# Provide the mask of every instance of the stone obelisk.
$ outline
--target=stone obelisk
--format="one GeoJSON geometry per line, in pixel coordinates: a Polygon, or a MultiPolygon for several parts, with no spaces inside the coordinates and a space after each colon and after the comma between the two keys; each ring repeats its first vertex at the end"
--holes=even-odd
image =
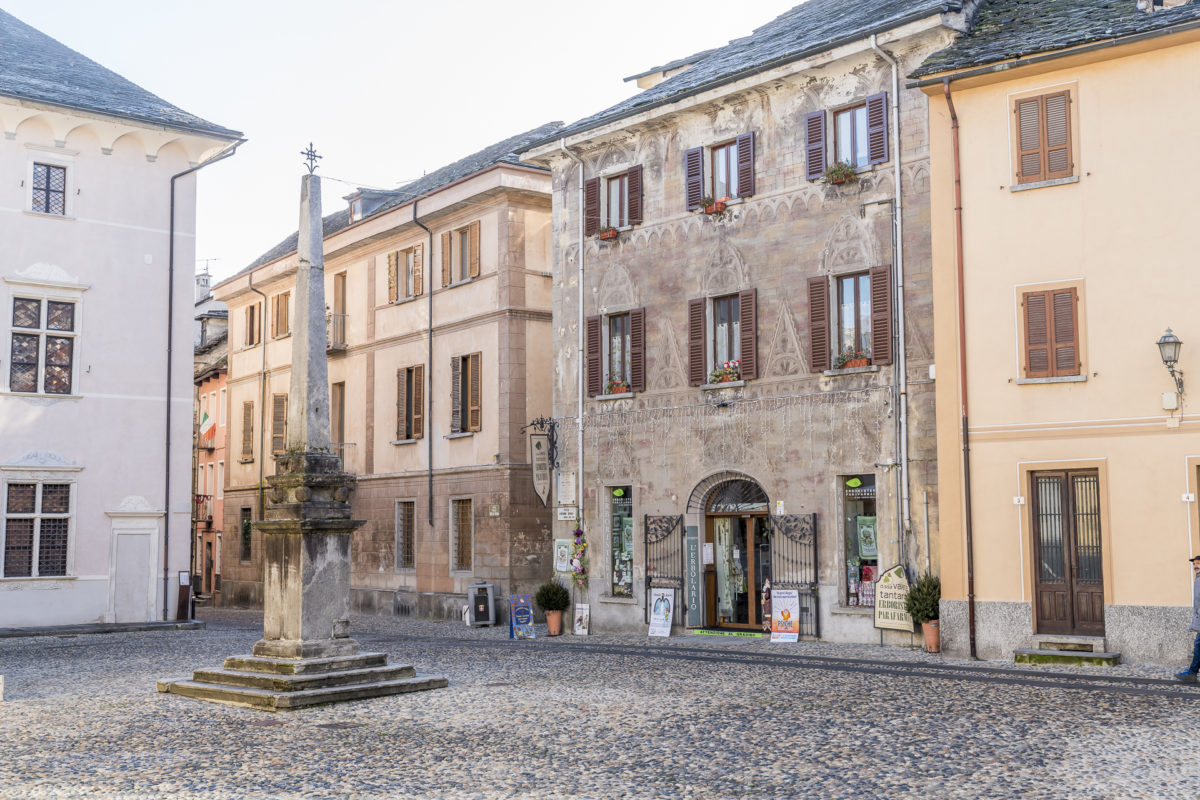
{"type": "Polygon", "coordinates": [[[192,680],[160,681],[158,689],[197,698],[274,710],[438,688],[448,685],[444,677],[417,675],[411,666],[388,666],[386,653],[361,653],[358,643],[349,637],[351,533],[364,523],[351,518],[349,498],[356,479],[342,471],[340,457],[330,452],[329,394],[324,293],[323,234],[319,177],[313,174],[316,156],[309,145],[309,173],[302,178],[291,376],[285,453],[276,458],[275,475],[266,479],[270,487],[264,519],[254,525],[263,535],[263,571],[264,630],[251,655],[229,657],[221,669],[195,671],[192,680]]]}

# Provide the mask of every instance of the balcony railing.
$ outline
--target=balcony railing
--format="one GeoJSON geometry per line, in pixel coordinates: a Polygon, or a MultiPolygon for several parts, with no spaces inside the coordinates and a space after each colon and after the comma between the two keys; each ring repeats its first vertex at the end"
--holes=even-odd
{"type": "Polygon", "coordinates": [[[203,524],[207,527],[211,527],[213,522],[213,496],[209,495],[195,494],[196,513],[195,517],[198,522],[203,524]]]}
{"type": "Polygon", "coordinates": [[[327,351],[338,351],[345,350],[347,346],[346,339],[346,322],[348,314],[329,313],[326,315],[327,321],[327,351]]]}

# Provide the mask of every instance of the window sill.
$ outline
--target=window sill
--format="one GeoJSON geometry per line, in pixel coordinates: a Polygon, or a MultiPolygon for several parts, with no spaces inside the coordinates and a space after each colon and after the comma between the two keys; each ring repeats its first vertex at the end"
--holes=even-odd
{"type": "Polygon", "coordinates": [[[29,392],[1,391],[0,395],[6,396],[19,397],[34,399],[83,399],[83,395],[73,394],[64,394],[37,392],[29,392]]]}
{"type": "Polygon", "coordinates": [[[880,371],[881,367],[877,365],[870,365],[863,367],[845,368],[824,370],[823,376],[834,376],[860,374],[875,373],[880,371]]]}
{"type": "Polygon", "coordinates": [[[408,438],[410,439],[399,440],[395,440],[390,443],[397,446],[415,444],[422,440],[415,438],[408,438]]]}
{"type": "Polygon", "coordinates": [[[633,398],[636,394],[632,392],[626,392],[626,393],[599,395],[592,398],[597,401],[608,401],[633,398]]]}
{"type": "Polygon", "coordinates": [[[472,437],[476,434],[472,431],[467,432],[460,432],[456,433],[448,434],[443,437],[446,439],[458,439],[472,437]]]}
{"type": "Polygon", "coordinates": [[[1009,188],[1010,192],[1020,192],[1035,189],[1077,183],[1081,179],[1077,176],[1071,176],[1069,177],[1040,181],[1023,184],[1011,185],[1009,188]]]}
{"type": "Polygon", "coordinates": [[[1019,385],[1044,384],[1075,383],[1087,382],[1087,375],[1071,375],[1069,376],[1037,377],[1033,378],[1018,378],[1015,382],[1019,385]]]}
{"type": "Polygon", "coordinates": [[[249,464],[254,463],[254,459],[252,458],[247,459],[243,458],[244,459],[238,459],[237,463],[242,464],[249,464]]]}
{"type": "Polygon", "coordinates": [[[442,288],[447,289],[451,289],[460,286],[472,283],[476,279],[472,278],[468,278],[455,282],[453,282],[442,287],[442,288]]]}
{"type": "Polygon", "coordinates": [[[873,616],[875,609],[873,606],[846,606],[838,604],[831,607],[829,612],[833,615],[862,616],[873,616]]]}
{"type": "Polygon", "coordinates": [[[75,222],[76,218],[72,216],[42,212],[30,210],[24,210],[23,213],[27,215],[39,218],[55,219],[75,222]]]}
{"type": "Polygon", "coordinates": [[[65,575],[63,576],[26,576],[0,577],[0,582],[32,581],[37,582],[62,581],[73,581],[77,579],[77,576],[71,575],[65,575]]]}
{"type": "MultiPolygon", "coordinates": [[[[408,297],[400,298],[394,301],[391,301],[386,305],[391,306],[398,306],[408,304],[423,298],[423,294],[408,297]]],[[[450,286],[459,285],[464,282],[460,282],[460,284],[453,284],[450,286]]],[[[451,288],[449,286],[445,288],[451,288]]]]}
{"type": "Polygon", "coordinates": [[[292,334],[290,330],[289,332],[279,335],[273,337],[272,341],[277,341],[285,339],[290,338],[292,334]]]}
{"type": "Polygon", "coordinates": [[[603,595],[598,598],[598,602],[607,604],[630,605],[636,605],[638,602],[636,598],[630,597],[620,597],[608,595],[603,595]]]}
{"type": "Polygon", "coordinates": [[[746,384],[746,380],[739,380],[735,381],[731,381],[715,383],[706,383],[699,386],[701,391],[715,391],[724,389],[728,389],[744,387],[746,384]]]}

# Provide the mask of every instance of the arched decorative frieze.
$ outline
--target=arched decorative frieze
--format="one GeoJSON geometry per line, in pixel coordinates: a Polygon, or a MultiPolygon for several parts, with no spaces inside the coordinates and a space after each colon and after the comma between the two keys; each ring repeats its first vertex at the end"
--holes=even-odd
{"type": "Polygon", "coordinates": [[[0,129],[8,139],[16,139],[17,131],[22,123],[37,116],[39,112],[35,109],[18,106],[13,106],[0,104],[0,129]]]}
{"type": "Polygon", "coordinates": [[[847,212],[840,217],[829,236],[821,256],[820,270],[824,274],[832,274],[866,268],[882,263],[878,248],[867,222],[854,213],[847,212]]]}

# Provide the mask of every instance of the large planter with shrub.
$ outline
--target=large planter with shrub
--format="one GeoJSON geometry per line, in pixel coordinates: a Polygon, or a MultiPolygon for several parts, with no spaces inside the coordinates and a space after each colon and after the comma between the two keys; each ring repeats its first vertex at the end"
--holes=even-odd
{"type": "Polygon", "coordinates": [[[562,612],[570,606],[570,594],[566,587],[556,579],[552,578],[542,585],[537,591],[534,598],[537,605],[545,612],[549,636],[557,636],[561,634],[562,628],[562,612]]]}
{"type": "Polygon", "coordinates": [[[921,624],[927,651],[933,653],[940,652],[940,628],[939,624],[940,578],[925,573],[910,589],[905,608],[915,623],[921,624]]]}

